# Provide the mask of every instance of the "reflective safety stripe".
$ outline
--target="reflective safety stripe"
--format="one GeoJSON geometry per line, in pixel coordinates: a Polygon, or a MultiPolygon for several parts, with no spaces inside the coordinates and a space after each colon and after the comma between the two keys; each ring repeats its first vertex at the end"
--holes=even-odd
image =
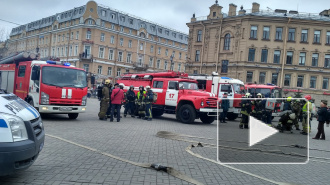
{"type": "Polygon", "coordinates": [[[311,104],[310,102],[307,102],[303,107],[302,111],[305,112],[307,112],[307,104],[309,104],[308,107],[308,109],[310,109],[312,105],[311,104]]]}

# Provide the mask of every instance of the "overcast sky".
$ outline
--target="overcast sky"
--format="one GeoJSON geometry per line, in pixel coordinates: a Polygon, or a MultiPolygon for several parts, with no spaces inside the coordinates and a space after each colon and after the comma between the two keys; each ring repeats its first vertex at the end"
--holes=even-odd
{"type": "MultiPolygon", "coordinates": [[[[186,23],[190,21],[193,13],[196,13],[196,17],[205,16],[209,14],[209,7],[216,2],[213,0],[95,0],[98,4],[102,4],[115,9],[140,17],[183,32],[188,34],[188,30],[186,23]]],[[[0,0],[0,19],[20,24],[24,24],[71,9],[80,6],[87,4],[88,0],[0,0]]],[[[330,0],[220,0],[219,3],[223,8],[223,13],[228,13],[228,5],[231,3],[237,4],[237,11],[242,4],[245,9],[252,9],[252,2],[256,2],[260,4],[260,9],[266,10],[268,6],[272,10],[278,9],[297,10],[298,7],[299,12],[318,13],[326,9],[330,9],[330,0]]],[[[9,31],[18,25],[11,24],[0,20],[0,29],[4,28],[9,31]]]]}

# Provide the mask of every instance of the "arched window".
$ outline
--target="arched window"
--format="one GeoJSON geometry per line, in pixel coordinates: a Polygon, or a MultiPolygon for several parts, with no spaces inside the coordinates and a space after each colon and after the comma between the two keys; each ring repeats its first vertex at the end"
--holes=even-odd
{"type": "Polygon", "coordinates": [[[230,39],[231,37],[229,33],[225,35],[224,46],[224,50],[230,50],[230,39]]]}
{"type": "Polygon", "coordinates": [[[140,37],[145,38],[146,37],[145,33],[141,32],[140,35],[140,37]]]}

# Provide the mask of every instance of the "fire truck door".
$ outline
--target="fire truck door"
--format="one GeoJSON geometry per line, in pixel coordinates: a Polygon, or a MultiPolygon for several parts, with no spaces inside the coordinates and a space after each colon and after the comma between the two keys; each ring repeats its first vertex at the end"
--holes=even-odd
{"type": "Polygon", "coordinates": [[[168,89],[166,91],[165,105],[168,106],[177,106],[178,94],[179,89],[178,88],[178,82],[176,81],[169,81],[168,84],[168,89]]]}
{"type": "Polygon", "coordinates": [[[27,89],[28,85],[27,82],[29,79],[30,78],[26,78],[26,65],[20,65],[18,69],[16,80],[15,89],[15,94],[21,98],[24,99],[26,98],[28,91],[27,93],[28,87],[27,89]]]}
{"type": "Polygon", "coordinates": [[[33,96],[34,106],[35,104],[35,106],[39,104],[39,100],[40,84],[40,66],[34,66],[32,67],[31,76],[29,90],[31,96],[33,96]]]}
{"type": "Polygon", "coordinates": [[[227,93],[227,98],[232,100],[228,101],[230,102],[230,107],[233,107],[233,103],[234,93],[232,84],[221,84],[219,88],[219,98],[222,98],[224,93],[227,93]]]}

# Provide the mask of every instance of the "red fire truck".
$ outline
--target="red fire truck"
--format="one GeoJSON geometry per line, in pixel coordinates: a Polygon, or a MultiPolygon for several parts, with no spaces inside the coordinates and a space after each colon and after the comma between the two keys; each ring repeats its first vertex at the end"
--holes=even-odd
{"type": "Polygon", "coordinates": [[[130,85],[134,86],[136,91],[138,91],[139,86],[150,86],[153,92],[158,94],[157,103],[154,103],[152,111],[154,117],[161,116],[164,112],[169,113],[176,113],[176,119],[184,123],[193,123],[195,119],[200,118],[203,123],[211,124],[215,120],[217,112],[218,99],[215,94],[199,90],[197,81],[193,79],[189,78],[187,74],[178,72],[169,71],[167,72],[141,73],[139,74],[126,74],[117,79],[117,82],[124,84],[126,91],[130,85]]]}
{"type": "Polygon", "coordinates": [[[192,78],[197,80],[198,81],[199,89],[202,89],[208,92],[214,93],[218,98],[222,98],[223,94],[226,93],[228,94],[227,98],[230,99],[230,108],[227,114],[228,121],[229,120],[235,120],[238,116],[240,114],[241,108],[241,99],[244,95],[245,94],[244,87],[244,83],[241,81],[237,79],[233,79],[228,77],[219,77],[217,73],[213,73],[212,76],[204,75],[190,75],[189,78],[192,78]]]}
{"type": "Polygon", "coordinates": [[[79,113],[85,112],[87,100],[87,85],[86,74],[84,70],[72,66],[68,63],[63,64],[59,62],[51,61],[38,61],[40,60],[25,61],[26,57],[15,56],[13,59],[7,59],[0,62],[0,88],[7,91],[9,93],[13,93],[26,101],[34,107],[41,113],[69,114],[68,115],[70,119],[76,119],[79,113]]]}

